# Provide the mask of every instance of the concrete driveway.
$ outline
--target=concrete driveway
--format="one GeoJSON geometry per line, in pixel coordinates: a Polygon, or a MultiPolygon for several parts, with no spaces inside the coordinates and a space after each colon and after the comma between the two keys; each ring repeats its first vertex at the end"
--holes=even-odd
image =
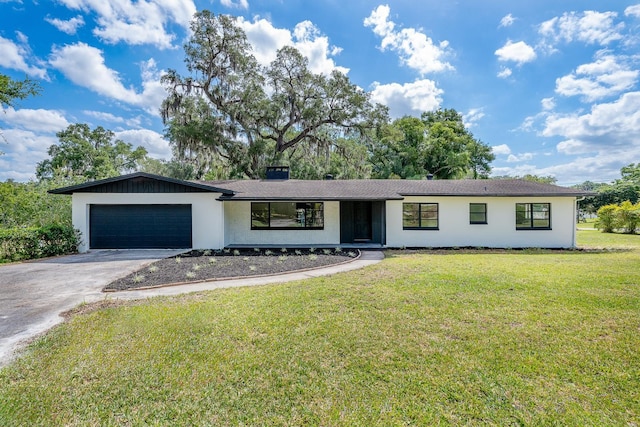
{"type": "Polygon", "coordinates": [[[47,330],[63,320],[59,314],[74,307],[83,302],[94,302],[105,298],[107,294],[101,293],[101,289],[113,280],[128,274],[151,262],[183,252],[182,250],[96,250],[87,253],[16,264],[0,265],[0,367],[6,365],[12,358],[12,354],[20,342],[47,330]]]}

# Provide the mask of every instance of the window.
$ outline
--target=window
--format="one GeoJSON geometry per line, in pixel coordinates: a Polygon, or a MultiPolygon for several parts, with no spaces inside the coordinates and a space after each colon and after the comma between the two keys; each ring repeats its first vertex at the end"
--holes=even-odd
{"type": "Polygon", "coordinates": [[[551,229],[550,216],[550,203],[516,203],[516,230],[542,229],[551,229]]]}
{"type": "Polygon", "coordinates": [[[438,203],[403,203],[403,229],[427,229],[438,230],[438,203]]]}
{"type": "Polygon", "coordinates": [[[487,203],[470,203],[469,208],[469,216],[470,224],[487,224],[487,203]]]}
{"type": "Polygon", "coordinates": [[[253,202],[251,205],[251,229],[323,229],[324,225],[324,221],[323,202],[253,202]]]}

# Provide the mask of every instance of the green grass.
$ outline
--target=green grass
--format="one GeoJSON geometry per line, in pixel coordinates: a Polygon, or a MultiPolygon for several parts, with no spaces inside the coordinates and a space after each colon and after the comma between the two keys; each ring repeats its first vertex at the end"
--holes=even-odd
{"type": "Polygon", "coordinates": [[[581,248],[602,248],[625,249],[640,251],[640,235],[636,234],[608,233],[603,233],[595,229],[593,230],[584,230],[578,231],[578,246],[581,248]]]}
{"type": "Polygon", "coordinates": [[[578,228],[583,229],[595,229],[595,226],[596,218],[588,218],[583,222],[579,222],[577,225],[578,228]]]}
{"type": "Polygon", "coordinates": [[[637,425],[640,421],[640,236],[607,235],[594,231],[579,232],[580,246],[621,248],[613,251],[510,251],[498,253],[450,251],[443,254],[391,252],[384,262],[363,270],[289,284],[215,291],[103,309],[76,316],[34,343],[25,357],[0,372],[0,425],[319,425],[370,426],[451,424],[456,425],[637,425]]]}

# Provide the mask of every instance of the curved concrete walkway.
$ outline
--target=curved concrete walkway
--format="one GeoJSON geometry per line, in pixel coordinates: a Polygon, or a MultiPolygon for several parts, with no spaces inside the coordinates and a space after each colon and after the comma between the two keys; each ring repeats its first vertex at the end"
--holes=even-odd
{"type": "Polygon", "coordinates": [[[350,263],[301,272],[284,273],[280,275],[206,282],[141,290],[104,293],[100,290],[112,281],[137,270],[143,266],[157,260],[178,254],[184,251],[166,250],[102,250],[32,262],[0,266],[0,367],[9,363],[24,343],[64,320],[60,314],[82,303],[90,303],[107,299],[133,300],[164,295],[168,296],[199,291],[233,287],[252,286],[285,282],[329,275],[361,268],[381,261],[385,257],[382,251],[362,251],[361,257],[350,263]]]}

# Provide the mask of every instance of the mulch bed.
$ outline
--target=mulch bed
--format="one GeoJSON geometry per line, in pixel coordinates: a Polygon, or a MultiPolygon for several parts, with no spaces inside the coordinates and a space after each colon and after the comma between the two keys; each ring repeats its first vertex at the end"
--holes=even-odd
{"type": "Polygon", "coordinates": [[[136,272],[110,283],[102,290],[108,292],[160,286],[169,284],[199,282],[211,280],[283,273],[299,270],[305,270],[342,263],[353,259],[360,255],[358,250],[350,251],[335,249],[263,249],[258,248],[246,250],[216,250],[206,251],[196,250],[158,261],[144,267],[136,272]]]}

